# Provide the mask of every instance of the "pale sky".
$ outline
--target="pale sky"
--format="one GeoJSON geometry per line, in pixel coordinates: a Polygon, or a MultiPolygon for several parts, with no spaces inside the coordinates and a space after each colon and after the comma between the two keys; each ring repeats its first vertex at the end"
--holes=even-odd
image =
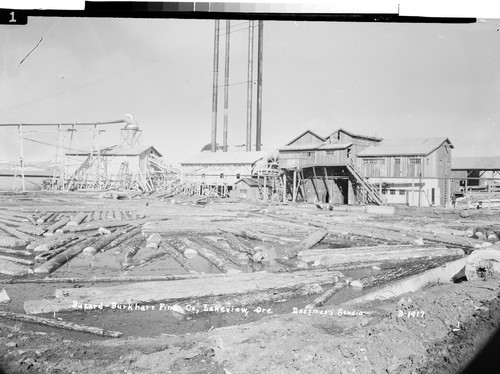
{"type": "MultiPolygon", "coordinates": [[[[500,155],[500,50],[499,20],[484,20],[474,24],[406,24],[264,21],[263,110],[262,141],[266,150],[280,147],[308,127],[326,136],[339,127],[358,133],[386,138],[421,137],[449,137],[455,147],[454,156],[500,155]]],[[[211,119],[214,20],[50,18],[32,17],[26,26],[0,26],[0,123],[89,122],[121,119],[127,113],[133,114],[143,132],[143,145],[154,145],[170,162],[178,162],[196,153],[210,141],[211,119]],[[42,37],[40,45],[19,65],[42,37]]],[[[248,21],[232,20],[230,82],[229,103],[229,145],[245,143],[248,21]]],[[[17,156],[17,138],[15,129],[0,128],[0,160],[15,160],[17,156]]],[[[26,162],[54,159],[55,147],[25,140],[26,162]]],[[[55,128],[28,134],[26,138],[55,145],[57,141],[55,128]]],[[[102,142],[107,145],[120,143],[119,126],[107,126],[102,142]]],[[[225,30],[221,30],[219,85],[223,84],[225,30]]],[[[80,131],[75,142],[78,148],[88,148],[89,131],[80,131]]],[[[218,141],[222,143],[223,91],[220,87],[218,141]]]]}

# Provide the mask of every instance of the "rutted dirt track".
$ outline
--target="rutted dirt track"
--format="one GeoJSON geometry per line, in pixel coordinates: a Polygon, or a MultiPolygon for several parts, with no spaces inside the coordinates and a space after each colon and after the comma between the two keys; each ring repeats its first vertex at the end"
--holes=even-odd
{"type": "MultiPolygon", "coordinates": [[[[342,289],[323,305],[308,309],[304,307],[331,288],[336,281],[324,284],[310,283],[303,287],[307,292],[289,294],[281,298],[282,288],[274,295],[266,293],[267,302],[251,303],[262,289],[238,298],[231,294],[173,301],[167,305],[182,304],[185,315],[161,308],[161,300],[116,308],[44,313],[42,317],[124,332],[117,340],[0,318],[0,353],[7,373],[294,373],[457,373],[473,358],[500,323],[500,278],[490,274],[480,280],[435,285],[385,301],[380,300],[362,304],[349,304],[349,300],[372,291],[380,285],[398,281],[400,266],[415,266],[415,261],[407,258],[401,263],[365,261],[368,266],[360,268],[359,261],[344,263],[341,269],[333,268],[324,252],[338,250],[340,260],[346,250],[361,254],[382,248],[387,256],[396,247],[436,251],[448,248],[469,253],[477,246],[486,245],[488,235],[468,237],[465,230],[471,227],[485,227],[497,239],[498,215],[474,215],[462,220],[457,212],[420,211],[400,216],[377,216],[351,211],[317,209],[313,206],[253,206],[249,204],[210,204],[203,208],[188,200],[182,203],[164,202],[153,198],[123,201],[98,199],[90,195],[74,195],[72,210],[104,211],[123,212],[124,208],[147,216],[142,230],[148,234],[159,232],[166,238],[181,238],[193,231],[225,246],[223,229],[250,229],[264,237],[264,241],[239,239],[244,248],[267,252],[269,263],[250,262],[240,268],[244,273],[262,271],[271,274],[298,274],[302,271],[330,271],[332,275],[342,271],[340,279],[387,275],[371,288],[360,290],[349,286],[342,289]],[[328,230],[328,235],[310,251],[300,252],[298,260],[281,263],[274,261],[317,230],[328,230]],[[219,308],[228,300],[241,303],[241,307],[219,308]]],[[[185,275],[187,271],[169,257],[158,258],[146,265],[124,269],[122,253],[108,251],[93,256],[83,253],[53,273],[52,278],[83,278],[103,277],[185,275]]],[[[0,279],[12,302],[0,305],[0,311],[23,313],[26,300],[57,300],[57,290],[74,291],[133,284],[125,282],[8,283],[9,276],[0,279]]],[[[15,207],[20,201],[4,200],[4,216],[19,220],[21,215],[48,209],[62,211],[70,195],[41,195],[23,197],[23,212],[15,215],[15,207]]],[[[222,272],[200,256],[186,259],[198,273],[193,276],[209,282],[209,274],[222,272]]],[[[228,273],[223,276],[231,286],[237,277],[228,273]]],[[[167,281],[169,287],[182,284],[179,280],[167,281]]]]}

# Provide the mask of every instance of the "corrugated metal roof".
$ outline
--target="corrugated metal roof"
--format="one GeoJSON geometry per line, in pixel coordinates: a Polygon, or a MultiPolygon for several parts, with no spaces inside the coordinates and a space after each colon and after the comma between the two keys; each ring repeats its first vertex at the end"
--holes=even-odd
{"type": "Polygon", "coordinates": [[[338,149],[339,150],[345,149],[353,145],[353,143],[338,143],[336,144],[325,144],[320,146],[319,149],[322,150],[334,150],[338,149]]]}
{"type": "Polygon", "coordinates": [[[500,155],[495,157],[452,157],[452,170],[480,170],[484,171],[493,170],[500,170],[500,155]]]}
{"type": "Polygon", "coordinates": [[[356,154],[360,157],[369,156],[388,156],[399,155],[403,156],[420,155],[424,156],[428,155],[441,146],[444,142],[448,142],[451,148],[454,148],[448,138],[412,138],[408,139],[387,139],[375,146],[370,147],[356,154]]]}
{"type": "Polygon", "coordinates": [[[253,164],[265,156],[266,152],[262,151],[258,151],[246,152],[243,151],[239,152],[210,152],[206,151],[194,155],[187,159],[181,162],[181,165],[194,164],[253,164]]]}

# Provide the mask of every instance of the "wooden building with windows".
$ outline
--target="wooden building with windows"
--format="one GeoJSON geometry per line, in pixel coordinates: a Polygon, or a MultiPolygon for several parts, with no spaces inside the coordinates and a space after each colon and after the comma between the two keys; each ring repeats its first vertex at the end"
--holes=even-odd
{"type": "Polygon", "coordinates": [[[357,155],[357,162],[360,172],[371,181],[371,185],[377,185],[382,194],[389,204],[404,204],[412,206],[448,206],[451,192],[450,178],[452,177],[451,170],[451,151],[454,147],[448,138],[415,138],[411,139],[387,139],[374,146],[361,151],[357,155]]]}
{"type": "Polygon", "coordinates": [[[181,181],[190,184],[194,186],[195,193],[202,195],[215,194],[222,196],[228,196],[238,181],[244,178],[251,178],[254,173],[254,170],[259,161],[266,157],[266,152],[262,151],[258,151],[244,152],[245,151],[217,152],[203,151],[181,162],[181,181]]]}
{"type": "Polygon", "coordinates": [[[300,200],[309,201],[319,201],[338,204],[351,204],[364,202],[369,203],[383,204],[379,191],[370,186],[359,172],[356,165],[357,154],[364,149],[379,143],[382,139],[377,137],[355,134],[344,129],[339,128],[325,138],[308,129],[289,142],[283,147],[279,149],[279,156],[280,168],[285,171],[288,186],[286,190],[292,201],[300,200]]]}

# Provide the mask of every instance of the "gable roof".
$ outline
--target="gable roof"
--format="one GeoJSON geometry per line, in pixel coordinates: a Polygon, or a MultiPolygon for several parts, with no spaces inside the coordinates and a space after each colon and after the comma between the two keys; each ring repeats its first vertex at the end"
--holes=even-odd
{"type": "Polygon", "coordinates": [[[249,178],[243,178],[239,180],[234,184],[243,183],[247,184],[250,187],[259,187],[261,184],[258,180],[249,178]]]}
{"type": "Polygon", "coordinates": [[[290,145],[306,134],[309,133],[314,136],[316,137],[323,142],[327,139],[319,135],[313,131],[309,129],[308,129],[306,130],[297,136],[292,140],[287,143],[286,146],[290,145]]]}
{"type": "Polygon", "coordinates": [[[388,139],[384,140],[376,146],[372,146],[358,153],[357,156],[361,157],[372,156],[394,156],[398,155],[405,156],[426,156],[433,152],[446,142],[452,149],[454,147],[448,138],[411,138],[407,139],[388,139]]]}
{"type": "Polygon", "coordinates": [[[253,164],[257,161],[263,158],[267,153],[263,151],[256,151],[246,152],[242,151],[234,152],[208,152],[204,151],[194,155],[185,160],[180,163],[181,165],[196,164],[253,164]]]}
{"type": "Polygon", "coordinates": [[[343,132],[348,135],[354,138],[361,138],[376,141],[382,141],[383,139],[378,137],[370,136],[355,134],[340,127],[329,135],[327,137],[325,140],[331,137],[336,133],[339,132],[343,132]]]}
{"type": "Polygon", "coordinates": [[[500,155],[495,157],[453,157],[451,169],[454,170],[478,170],[485,171],[500,170],[500,155]]]}

